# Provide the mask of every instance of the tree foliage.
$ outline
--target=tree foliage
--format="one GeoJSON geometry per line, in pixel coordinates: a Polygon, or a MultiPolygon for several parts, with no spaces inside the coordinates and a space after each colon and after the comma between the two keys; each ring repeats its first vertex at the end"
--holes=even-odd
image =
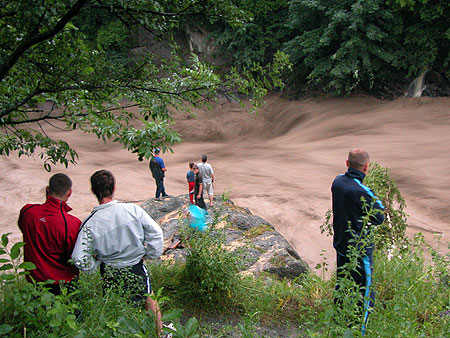
{"type": "MultiPolygon", "coordinates": [[[[172,49],[172,55],[165,57],[150,52],[140,53],[129,49],[131,32],[138,25],[158,39],[170,39],[170,32],[179,27],[186,17],[192,18],[201,17],[212,23],[220,18],[235,26],[246,14],[230,1],[209,1],[179,0],[175,1],[123,0],[57,0],[27,1],[6,0],[0,2],[0,155],[7,155],[16,150],[19,156],[38,154],[44,161],[47,171],[51,164],[60,163],[67,165],[77,160],[77,153],[63,140],[52,139],[44,132],[47,125],[56,126],[70,131],[76,129],[95,134],[100,139],[120,142],[127,149],[137,154],[139,160],[151,156],[151,148],[160,147],[165,151],[174,143],[180,141],[180,136],[170,128],[171,119],[168,109],[169,105],[181,110],[189,106],[206,106],[217,98],[217,93],[233,87],[238,83],[240,91],[253,93],[245,84],[263,84],[261,78],[254,81],[242,80],[235,72],[226,78],[220,78],[194,55],[187,61],[178,56],[176,45],[172,49]],[[138,107],[137,113],[132,113],[131,107],[138,107]],[[135,124],[136,117],[140,119],[140,125],[135,124]],[[51,102],[51,108],[43,103],[51,102]]],[[[261,88],[254,88],[261,94],[261,88]]]]}
{"type": "Polygon", "coordinates": [[[390,4],[383,0],[341,0],[337,1],[317,0],[292,0],[290,4],[290,12],[289,23],[296,36],[285,45],[285,50],[291,57],[297,71],[296,80],[315,91],[337,94],[347,94],[359,89],[369,92],[379,90],[390,83],[417,76],[424,70],[434,68],[440,71],[448,63],[449,37],[444,34],[449,28],[448,20],[450,7],[447,1],[434,1],[432,6],[425,1],[413,8],[400,6],[404,1],[390,4]],[[438,3],[439,10],[434,7],[438,3]]]}
{"type": "Polygon", "coordinates": [[[263,64],[269,63],[272,59],[272,55],[281,49],[283,43],[288,40],[290,32],[286,24],[286,18],[288,14],[288,0],[239,0],[239,5],[251,14],[251,20],[245,21],[242,25],[235,27],[225,22],[217,22],[212,28],[212,36],[216,39],[216,43],[221,46],[224,53],[229,55],[233,58],[233,63],[241,67],[249,67],[256,62],[263,64]]]}
{"type": "Polygon", "coordinates": [[[287,89],[291,92],[343,95],[361,91],[369,93],[382,94],[390,93],[403,94],[409,82],[426,70],[432,70],[440,75],[450,77],[450,27],[448,18],[450,17],[450,2],[443,0],[287,0],[240,0],[239,3],[252,14],[252,19],[236,29],[219,22],[213,26],[214,34],[226,53],[232,56],[233,62],[238,65],[248,65],[254,62],[267,62],[275,50],[281,50],[288,54],[293,64],[294,73],[288,74],[287,89]]]}

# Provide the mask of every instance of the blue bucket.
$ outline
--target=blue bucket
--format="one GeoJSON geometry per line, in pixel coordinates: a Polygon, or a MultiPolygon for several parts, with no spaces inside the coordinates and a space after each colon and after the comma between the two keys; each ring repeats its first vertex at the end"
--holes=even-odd
{"type": "Polygon", "coordinates": [[[207,218],[207,211],[201,208],[196,205],[190,205],[188,208],[189,213],[188,215],[189,223],[191,227],[200,231],[205,231],[207,228],[206,222],[207,218]]]}

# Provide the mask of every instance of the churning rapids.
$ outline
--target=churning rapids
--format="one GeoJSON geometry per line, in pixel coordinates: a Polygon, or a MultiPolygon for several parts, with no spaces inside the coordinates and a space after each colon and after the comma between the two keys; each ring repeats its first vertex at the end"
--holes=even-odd
{"type": "MultiPolygon", "coordinates": [[[[211,111],[198,111],[195,117],[179,113],[174,114],[176,123],[175,128],[183,137],[183,143],[173,146],[174,153],[162,154],[168,169],[165,182],[167,192],[172,195],[188,193],[185,175],[190,161],[198,162],[201,154],[206,152],[216,174],[215,194],[230,191],[231,199],[271,222],[312,268],[324,259],[320,255],[324,249],[329,264],[333,265],[335,260],[330,238],[320,233],[319,227],[331,205],[330,185],[335,176],[345,171],[345,160],[349,149],[358,146],[368,149],[372,160],[390,169],[406,201],[409,218],[408,235],[421,231],[430,244],[445,251],[449,243],[450,221],[450,98],[401,98],[394,101],[383,101],[364,96],[336,99],[310,99],[298,101],[289,101],[273,96],[266,99],[266,104],[256,116],[242,110],[239,105],[230,103],[219,105],[211,111]],[[443,236],[439,245],[435,233],[443,236]]],[[[120,145],[99,141],[94,136],[75,131],[69,133],[47,127],[48,135],[62,138],[77,150],[80,156],[78,165],[67,168],[56,166],[52,172],[65,172],[72,178],[74,191],[69,203],[73,209],[72,213],[81,218],[86,217],[96,202],[89,189],[89,177],[96,169],[109,169],[115,174],[117,181],[116,199],[139,203],[154,196],[155,186],[148,169],[148,162],[138,162],[136,156],[121,149],[120,145]]],[[[19,210],[26,203],[41,203],[44,199],[44,190],[50,176],[38,159],[11,157],[0,157],[0,223],[1,233],[12,232],[10,238],[13,243],[22,239],[16,223],[19,210]]]]}

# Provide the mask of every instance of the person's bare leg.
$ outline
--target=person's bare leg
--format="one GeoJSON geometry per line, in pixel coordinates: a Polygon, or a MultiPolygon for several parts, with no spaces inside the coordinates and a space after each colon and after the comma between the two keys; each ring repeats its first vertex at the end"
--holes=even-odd
{"type": "Polygon", "coordinates": [[[145,303],[145,308],[147,311],[151,311],[154,315],[155,324],[157,329],[157,335],[159,338],[162,328],[161,314],[160,309],[158,303],[150,297],[147,297],[145,303]]]}
{"type": "Polygon", "coordinates": [[[210,207],[213,207],[213,200],[214,196],[213,195],[209,195],[210,205],[210,207]]]}

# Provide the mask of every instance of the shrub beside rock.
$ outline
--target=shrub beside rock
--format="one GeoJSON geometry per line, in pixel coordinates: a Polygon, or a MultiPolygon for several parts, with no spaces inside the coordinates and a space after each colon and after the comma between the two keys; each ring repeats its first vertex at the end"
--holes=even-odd
{"type": "MultiPolygon", "coordinates": [[[[308,265],[303,261],[292,247],[282,235],[276,231],[272,225],[261,217],[252,214],[249,209],[237,206],[230,200],[219,196],[215,201],[214,207],[208,210],[210,218],[215,218],[216,228],[225,230],[225,245],[230,250],[240,249],[243,254],[243,274],[251,274],[256,275],[262,272],[271,273],[283,278],[295,278],[310,271],[308,265]]],[[[188,195],[171,196],[159,202],[153,199],[148,200],[141,205],[153,219],[159,223],[164,233],[165,247],[162,259],[184,259],[185,255],[183,245],[177,245],[180,239],[179,232],[180,226],[187,221],[187,208],[189,204],[188,195]]]]}

